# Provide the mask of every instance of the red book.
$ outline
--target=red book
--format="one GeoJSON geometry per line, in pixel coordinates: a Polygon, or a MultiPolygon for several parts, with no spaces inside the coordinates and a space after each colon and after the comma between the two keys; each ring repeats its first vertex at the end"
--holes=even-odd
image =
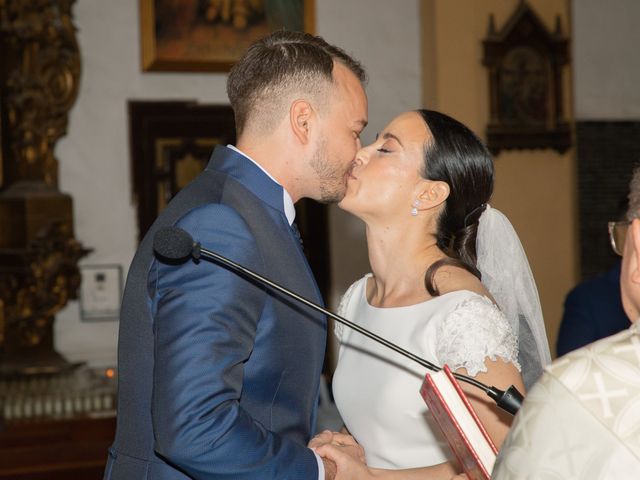
{"type": "Polygon", "coordinates": [[[451,448],[468,477],[472,480],[489,480],[497,454],[497,449],[488,435],[469,401],[447,365],[438,373],[427,373],[421,389],[421,394],[433,416],[441,429],[451,448]]]}

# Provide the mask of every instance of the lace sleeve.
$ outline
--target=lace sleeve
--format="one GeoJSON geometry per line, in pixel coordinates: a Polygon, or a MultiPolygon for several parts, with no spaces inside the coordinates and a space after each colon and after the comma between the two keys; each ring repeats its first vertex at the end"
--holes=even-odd
{"type": "Polygon", "coordinates": [[[508,321],[500,310],[488,299],[477,295],[460,302],[452,312],[447,315],[437,330],[437,342],[436,355],[441,364],[448,364],[452,371],[464,367],[471,377],[487,370],[484,362],[487,357],[494,361],[499,357],[506,362],[513,363],[519,371],[521,370],[518,360],[518,349],[517,338],[513,332],[508,321]]]}
{"type": "MultiPolygon", "coordinates": [[[[346,318],[350,320],[347,315],[348,307],[352,296],[356,286],[359,282],[355,282],[349,287],[341,299],[338,307],[337,314],[342,317],[346,318]]],[[[334,333],[336,337],[339,342],[341,341],[344,329],[344,325],[336,321],[334,324],[334,333]]]]}

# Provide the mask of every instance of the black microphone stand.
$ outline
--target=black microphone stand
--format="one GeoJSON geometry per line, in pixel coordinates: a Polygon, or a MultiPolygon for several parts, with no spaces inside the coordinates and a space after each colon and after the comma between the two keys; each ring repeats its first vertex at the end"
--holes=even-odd
{"type": "MultiPolygon", "coordinates": [[[[440,371],[442,368],[400,347],[377,335],[346,319],[324,308],[286,288],[247,268],[215,252],[205,249],[198,243],[193,243],[191,254],[196,261],[202,258],[222,264],[227,267],[251,278],[277,291],[286,295],[311,308],[332,318],[342,324],[412,360],[431,371],[440,371]]],[[[514,416],[522,405],[523,395],[512,385],[505,391],[493,386],[490,387],[470,377],[457,373],[453,373],[456,379],[475,386],[483,391],[496,402],[499,407],[514,416]]]]}

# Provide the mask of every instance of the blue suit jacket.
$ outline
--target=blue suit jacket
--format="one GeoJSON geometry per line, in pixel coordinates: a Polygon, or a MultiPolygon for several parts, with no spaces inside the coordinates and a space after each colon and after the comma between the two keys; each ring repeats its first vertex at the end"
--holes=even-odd
{"type": "Polygon", "coordinates": [[[316,479],[318,474],[316,457],[306,446],[314,428],[319,382],[326,342],[326,318],[213,263],[190,261],[178,266],[164,264],[155,259],[152,251],[153,236],[159,227],[174,224],[188,231],[202,245],[259,272],[320,304],[322,299],[301,248],[284,215],[282,189],[246,158],[226,147],[217,147],[206,170],[172,200],[143,239],[129,271],[121,312],[118,352],[119,380],[118,422],[115,441],[110,451],[104,479],[117,480],[158,479],[316,479]]]}
{"type": "Polygon", "coordinates": [[[577,286],[567,295],[564,306],[564,312],[559,331],[556,350],[558,357],[600,339],[610,336],[629,327],[631,323],[623,309],[620,290],[620,282],[621,264],[619,260],[612,269],[598,276],[581,283],[577,286]]]}

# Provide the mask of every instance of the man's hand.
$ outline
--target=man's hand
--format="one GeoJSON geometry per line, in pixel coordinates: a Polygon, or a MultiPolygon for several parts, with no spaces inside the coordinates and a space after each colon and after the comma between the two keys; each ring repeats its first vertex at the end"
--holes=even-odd
{"type": "Polygon", "coordinates": [[[325,476],[325,480],[334,480],[336,476],[337,472],[337,467],[335,462],[327,458],[322,458],[322,459],[324,466],[325,476]]]}
{"type": "MultiPolygon", "coordinates": [[[[316,451],[325,461],[335,462],[336,471],[335,474],[335,480],[373,480],[373,475],[364,462],[362,462],[347,452],[347,449],[355,447],[349,446],[338,446],[334,443],[327,443],[317,448],[316,451]]],[[[325,476],[330,480],[330,477],[325,476]]]]}

